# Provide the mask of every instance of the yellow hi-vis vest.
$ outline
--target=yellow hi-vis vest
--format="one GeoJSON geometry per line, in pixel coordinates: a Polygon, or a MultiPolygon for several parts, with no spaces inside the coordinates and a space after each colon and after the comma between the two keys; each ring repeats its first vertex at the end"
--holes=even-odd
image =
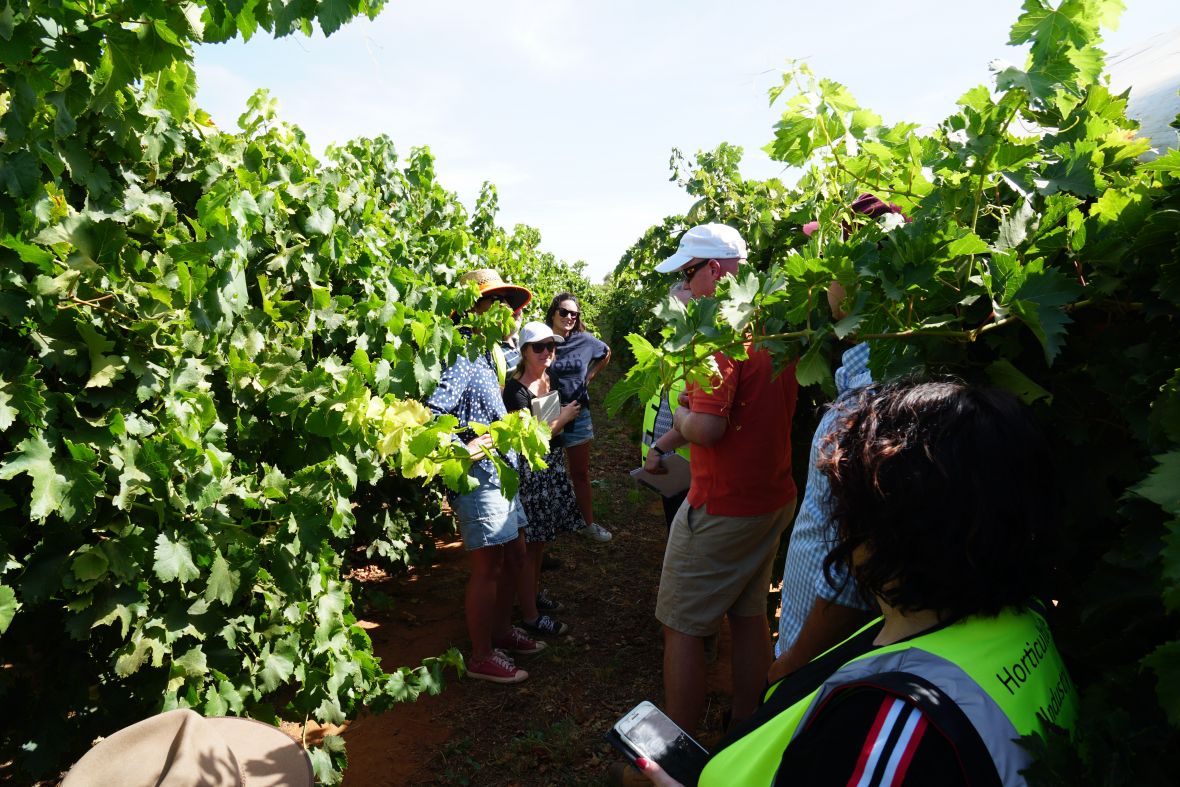
{"type": "MultiPolygon", "coordinates": [[[[1078,696],[1043,618],[1033,610],[1005,611],[995,618],[970,617],[933,632],[874,650],[848,661],[813,692],[712,756],[698,780],[701,787],[724,785],[773,785],[785,748],[804,729],[810,716],[840,686],[863,681],[871,685],[873,676],[891,673],[910,674],[935,686],[962,710],[990,755],[1003,785],[1026,785],[1020,771],[1031,764],[1031,754],[1016,742],[1023,735],[1046,732],[1046,722],[1071,730],[1077,715],[1078,696]]],[[[767,692],[768,700],[778,687],[778,683],[767,692]]]]}
{"type": "MultiPolygon", "coordinates": [[[[641,453],[640,458],[641,463],[646,460],[647,448],[654,440],[655,420],[659,410],[662,399],[661,393],[657,392],[646,404],[644,410],[643,430],[640,448],[641,453]]],[[[680,392],[684,390],[685,385],[683,380],[678,380],[671,385],[667,395],[671,412],[675,412],[679,408],[678,397],[680,392]]],[[[685,444],[675,450],[686,460],[690,460],[690,444],[685,444]]]]}
{"type": "Polygon", "coordinates": [[[504,387],[507,377],[507,360],[503,348],[498,344],[492,347],[491,352],[498,383],[501,389],[504,387]]]}

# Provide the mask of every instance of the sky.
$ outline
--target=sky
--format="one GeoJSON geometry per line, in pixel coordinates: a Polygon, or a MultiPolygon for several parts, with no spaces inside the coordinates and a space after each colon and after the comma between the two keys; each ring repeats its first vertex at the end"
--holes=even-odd
{"type": "MultiPolygon", "coordinates": [[[[356,19],[328,38],[296,35],[273,41],[262,31],[252,39],[197,48],[198,102],[222,128],[233,129],[250,93],[265,86],[278,99],[281,118],[302,128],[315,151],[360,136],[390,135],[403,158],[416,146],[430,146],[440,182],[471,207],[484,180],[494,182],[500,195],[500,225],[528,224],[541,230],[542,249],[568,261],[585,260],[592,281],[600,281],[648,227],[689,208],[693,200],[670,180],[668,161],[674,147],[690,155],[728,141],[746,149],[742,172],[747,178],[791,177],[762,151],[781,112],[768,104],[768,89],[780,83],[788,60],[804,60],[817,75],[846,84],[861,103],[883,115],[886,122],[912,121],[931,127],[953,111],[955,99],[977,84],[991,84],[987,63],[998,57],[1022,65],[1024,51],[1004,45],[1021,0],[970,3],[941,0],[896,0],[890,3],[706,2],[699,0],[617,0],[525,2],[521,0],[391,0],[376,20],[356,19]]],[[[1118,31],[1105,35],[1108,54],[1130,51],[1153,37],[1180,54],[1180,1],[1129,0],[1118,31]]]]}

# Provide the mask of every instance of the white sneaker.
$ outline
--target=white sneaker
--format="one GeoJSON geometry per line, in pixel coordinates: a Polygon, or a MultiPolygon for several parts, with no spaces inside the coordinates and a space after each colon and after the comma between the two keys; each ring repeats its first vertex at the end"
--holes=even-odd
{"type": "Polygon", "coordinates": [[[609,542],[613,537],[610,531],[596,523],[592,523],[576,532],[589,539],[601,543],[609,542]]]}

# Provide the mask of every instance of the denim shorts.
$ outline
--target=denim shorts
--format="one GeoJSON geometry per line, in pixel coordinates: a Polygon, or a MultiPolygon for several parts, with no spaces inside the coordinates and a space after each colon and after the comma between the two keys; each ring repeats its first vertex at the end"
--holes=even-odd
{"type": "Polygon", "coordinates": [[[527,518],[517,496],[510,500],[504,497],[493,470],[486,470],[481,462],[474,464],[469,473],[480,482],[478,488],[472,492],[456,496],[453,500],[452,507],[457,516],[465,548],[469,551],[508,543],[517,538],[519,530],[526,526],[527,518]]]}
{"type": "Polygon", "coordinates": [[[589,408],[584,406],[573,421],[565,426],[561,433],[555,438],[562,447],[569,448],[588,442],[594,439],[593,425],[589,408]]]}

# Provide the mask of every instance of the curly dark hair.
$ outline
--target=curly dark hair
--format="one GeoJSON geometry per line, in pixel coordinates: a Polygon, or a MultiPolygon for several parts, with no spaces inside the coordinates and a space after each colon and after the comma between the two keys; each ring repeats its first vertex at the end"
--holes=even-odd
{"type": "Polygon", "coordinates": [[[574,294],[567,292],[563,292],[556,295],[553,299],[546,313],[546,323],[551,329],[553,326],[553,318],[560,307],[561,303],[567,300],[573,300],[577,305],[579,315],[570,333],[581,332],[586,330],[582,317],[582,306],[581,302],[574,294]]]}
{"type": "Polygon", "coordinates": [[[830,480],[838,543],[825,560],[824,573],[832,584],[835,567],[847,568],[866,600],[880,599],[901,611],[936,610],[946,619],[972,614],[995,615],[1005,608],[1026,604],[1045,588],[1055,547],[1058,517],[1054,464],[1046,443],[1027,408],[1008,392],[951,381],[903,380],[856,391],[840,403],[836,426],[822,447],[819,467],[830,480]]]}

